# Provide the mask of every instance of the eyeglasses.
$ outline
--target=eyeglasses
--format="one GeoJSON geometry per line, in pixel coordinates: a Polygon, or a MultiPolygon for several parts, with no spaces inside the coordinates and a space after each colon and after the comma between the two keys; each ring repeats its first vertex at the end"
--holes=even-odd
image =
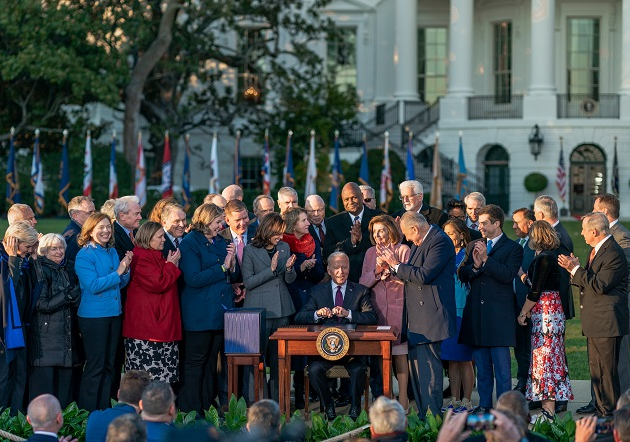
{"type": "Polygon", "coordinates": [[[399,196],[400,201],[404,201],[406,199],[410,199],[421,194],[417,193],[416,194],[406,195],[402,196],[404,195],[399,196]]]}
{"type": "Polygon", "coordinates": [[[364,198],[364,200],[362,201],[369,203],[374,199],[372,198],[364,198]]]}

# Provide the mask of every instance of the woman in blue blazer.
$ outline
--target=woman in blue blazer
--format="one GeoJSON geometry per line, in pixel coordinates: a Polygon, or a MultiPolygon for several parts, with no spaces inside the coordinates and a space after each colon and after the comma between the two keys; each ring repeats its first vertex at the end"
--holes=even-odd
{"type": "Polygon", "coordinates": [[[223,347],[224,311],[234,306],[234,294],[230,281],[238,276],[234,245],[226,243],[225,239],[218,233],[222,230],[225,217],[223,209],[213,204],[203,204],[197,208],[193,216],[190,233],[185,236],[180,245],[181,258],[180,265],[185,285],[181,294],[181,307],[185,346],[186,350],[181,373],[180,409],[187,412],[207,410],[212,405],[218,392],[217,377],[217,362],[219,353],[223,347]]]}
{"type": "Polygon", "coordinates": [[[129,282],[129,266],[133,255],[129,251],[120,262],[114,244],[111,219],[103,213],[95,212],[87,219],[78,238],[78,243],[82,248],[77,255],[75,263],[75,270],[79,280],[81,291],[81,300],[78,311],[78,321],[85,349],[86,361],[81,383],[79,398],[79,406],[89,411],[109,408],[110,390],[114,375],[114,360],[121,331],[122,320],[121,315],[122,310],[120,289],[129,282]]]}

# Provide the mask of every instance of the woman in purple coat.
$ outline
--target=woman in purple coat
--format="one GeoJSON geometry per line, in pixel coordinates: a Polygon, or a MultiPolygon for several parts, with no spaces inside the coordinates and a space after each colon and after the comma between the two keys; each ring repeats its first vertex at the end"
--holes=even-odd
{"type": "MultiPolygon", "coordinates": [[[[404,300],[404,283],[390,272],[388,264],[377,257],[377,251],[386,248],[393,250],[399,262],[408,262],[410,249],[407,245],[401,244],[402,235],[393,218],[388,215],[379,215],[372,218],[369,224],[370,238],[374,246],[367,250],[363,264],[362,273],[359,283],[372,289],[371,302],[378,316],[378,325],[388,325],[396,327],[399,334],[402,329],[402,324],[404,300]]],[[[399,388],[399,401],[406,411],[409,407],[409,401],[407,395],[407,389],[409,373],[407,355],[407,343],[400,343],[400,336],[392,349],[399,388]]]]}

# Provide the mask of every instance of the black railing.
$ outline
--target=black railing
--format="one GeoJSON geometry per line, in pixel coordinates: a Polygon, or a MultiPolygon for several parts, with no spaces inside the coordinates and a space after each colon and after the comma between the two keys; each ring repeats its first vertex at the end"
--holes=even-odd
{"type": "Polygon", "coordinates": [[[426,129],[437,123],[439,119],[439,100],[424,108],[424,110],[405,122],[402,130],[408,131],[412,131],[414,135],[414,139],[418,139],[426,129]]]}
{"type": "Polygon", "coordinates": [[[469,97],[468,102],[468,116],[469,120],[489,119],[517,119],[523,117],[523,99],[521,95],[512,95],[509,103],[499,102],[498,97],[494,96],[481,96],[469,97]]]}
{"type": "Polygon", "coordinates": [[[566,94],[559,94],[557,97],[557,114],[558,118],[620,118],[620,102],[619,95],[615,94],[600,94],[596,97],[586,95],[566,94]]]}
{"type": "Polygon", "coordinates": [[[385,103],[376,106],[375,111],[375,115],[370,119],[363,124],[367,127],[379,126],[382,130],[386,130],[386,129],[399,123],[399,119],[398,102],[395,102],[388,107],[385,103]]]}

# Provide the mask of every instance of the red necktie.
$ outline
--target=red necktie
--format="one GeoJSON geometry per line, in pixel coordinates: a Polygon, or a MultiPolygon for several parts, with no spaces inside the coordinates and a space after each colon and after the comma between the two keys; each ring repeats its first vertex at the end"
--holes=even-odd
{"type": "Polygon", "coordinates": [[[129,231],[129,236],[131,241],[135,246],[135,243],[133,231],[129,231]]]}
{"type": "MultiPolygon", "coordinates": [[[[343,296],[341,288],[341,286],[337,286],[337,289],[335,297],[335,307],[343,307],[343,296]]],[[[341,323],[342,319],[341,317],[338,317],[337,320],[338,323],[341,323]]]]}
{"type": "Polygon", "coordinates": [[[239,263],[240,265],[242,262],[243,252],[244,248],[243,237],[244,236],[240,235],[238,236],[237,237],[237,245],[236,250],[239,263]]]}
{"type": "Polygon", "coordinates": [[[590,253],[588,262],[588,266],[589,268],[595,256],[596,252],[595,248],[593,248],[590,253]]]}
{"type": "Polygon", "coordinates": [[[325,233],[321,224],[317,226],[320,239],[320,243],[321,241],[322,245],[325,241],[325,233]]]}

